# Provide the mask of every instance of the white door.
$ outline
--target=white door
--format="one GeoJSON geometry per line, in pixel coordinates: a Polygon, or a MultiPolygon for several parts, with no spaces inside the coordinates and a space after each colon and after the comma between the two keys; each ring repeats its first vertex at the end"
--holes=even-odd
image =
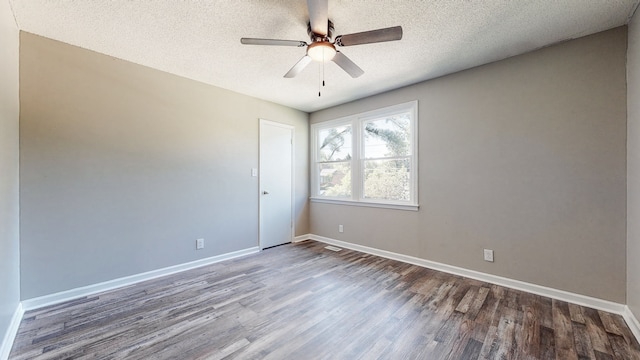
{"type": "Polygon", "coordinates": [[[260,119],[260,229],[259,233],[261,250],[262,249],[291,242],[293,235],[293,201],[293,182],[292,178],[293,158],[293,126],[281,124],[260,119]]]}

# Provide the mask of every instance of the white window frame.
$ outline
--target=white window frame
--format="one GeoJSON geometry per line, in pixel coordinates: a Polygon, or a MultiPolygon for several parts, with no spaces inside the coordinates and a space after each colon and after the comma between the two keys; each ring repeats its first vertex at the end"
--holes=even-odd
{"type": "Polygon", "coordinates": [[[415,211],[419,210],[418,196],[418,101],[409,102],[386,107],[311,125],[311,201],[315,202],[359,206],[376,207],[415,211]],[[405,112],[411,113],[411,142],[410,177],[410,201],[400,201],[373,199],[365,199],[363,195],[364,186],[363,182],[364,152],[363,125],[365,121],[405,112]],[[351,198],[333,197],[319,195],[320,189],[318,152],[318,135],[321,130],[337,127],[350,124],[352,128],[352,157],[350,161],[351,167],[351,198]]]}

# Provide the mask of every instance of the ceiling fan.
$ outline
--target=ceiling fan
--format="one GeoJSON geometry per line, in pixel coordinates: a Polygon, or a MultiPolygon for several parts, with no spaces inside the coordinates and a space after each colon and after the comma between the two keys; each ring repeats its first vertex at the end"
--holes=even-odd
{"type": "Polygon", "coordinates": [[[241,38],[241,43],[248,45],[261,45],[307,47],[306,53],[283,77],[292,78],[298,74],[312,61],[324,62],[331,60],[339,66],[352,77],[357,78],[365,72],[341,52],[336,49],[336,45],[341,47],[398,40],[402,38],[402,27],[398,26],[344,35],[339,35],[332,39],[334,29],[333,24],[328,18],[328,0],[307,0],[310,20],[307,29],[311,42],[290,40],[252,38],[241,38]]]}

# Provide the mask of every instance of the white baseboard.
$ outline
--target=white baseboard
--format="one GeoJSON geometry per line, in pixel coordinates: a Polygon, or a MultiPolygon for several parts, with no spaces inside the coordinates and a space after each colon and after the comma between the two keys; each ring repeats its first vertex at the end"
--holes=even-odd
{"type": "Polygon", "coordinates": [[[291,242],[295,243],[300,242],[311,239],[311,237],[314,235],[308,234],[304,234],[306,235],[302,235],[294,237],[293,241],[291,242]]]}
{"type": "Polygon", "coordinates": [[[624,311],[622,315],[630,329],[633,333],[637,340],[640,341],[640,322],[636,316],[633,313],[628,306],[624,306],[624,311]]]}
{"type": "Polygon", "coordinates": [[[0,346],[0,360],[7,360],[9,356],[22,319],[24,314],[23,304],[19,303],[12,317],[11,321],[0,346]]]}
{"type": "MultiPolygon", "coordinates": [[[[626,305],[591,297],[498,276],[409,256],[311,234],[294,237],[293,243],[309,240],[317,241],[378,256],[473,279],[548,297],[588,307],[619,314],[624,318],[636,338],[640,341],[640,322],[626,305]]],[[[0,346],[0,360],[7,360],[18,329],[19,325],[25,311],[31,310],[47,306],[109,290],[203,266],[259,252],[259,247],[250,248],[195,261],[113,280],[44,296],[25,300],[19,305],[15,312],[10,325],[0,346]]]]}
{"type": "Polygon", "coordinates": [[[605,300],[538,285],[499,276],[484,273],[454,266],[396,253],[346,242],[334,239],[311,234],[296,237],[295,243],[309,239],[386,258],[416,265],[427,268],[482,281],[551,298],[617,314],[624,316],[626,305],[605,300]]]}
{"type": "Polygon", "coordinates": [[[105,291],[168,275],[203,266],[259,252],[259,247],[253,247],[241,250],[194,261],[147,272],[90,285],[22,301],[22,308],[27,311],[67,301],[105,291]]]}

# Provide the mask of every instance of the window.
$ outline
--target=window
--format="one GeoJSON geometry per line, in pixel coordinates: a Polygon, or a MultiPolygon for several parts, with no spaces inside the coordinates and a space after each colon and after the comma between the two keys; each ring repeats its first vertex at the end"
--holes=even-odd
{"type": "Polygon", "coordinates": [[[312,125],[312,201],[417,210],[417,101],[406,103],[334,120],[312,125]]]}

